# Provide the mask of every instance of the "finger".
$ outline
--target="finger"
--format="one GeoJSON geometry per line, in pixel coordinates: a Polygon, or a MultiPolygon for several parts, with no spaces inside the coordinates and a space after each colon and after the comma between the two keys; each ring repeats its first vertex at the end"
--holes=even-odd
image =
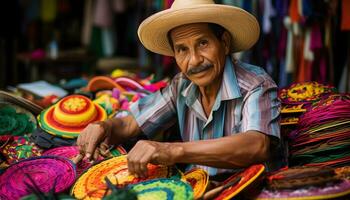
{"type": "Polygon", "coordinates": [[[139,166],[140,172],[145,179],[148,175],[148,170],[147,166],[149,162],[150,163],[152,156],[154,152],[152,149],[148,149],[142,157],[141,156],[140,163],[140,168],[139,166]]]}
{"type": "Polygon", "coordinates": [[[86,146],[86,152],[85,150],[86,154],[86,158],[88,159],[91,159],[92,154],[95,152],[96,146],[96,141],[90,141],[87,145],[86,143],[87,148],[86,146]]]}
{"type": "Polygon", "coordinates": [[[98,153],[100,152],[99,148],[96,148],[93,155],[93,160],[96,161],[97,161],[100,154],[98,153]]]}

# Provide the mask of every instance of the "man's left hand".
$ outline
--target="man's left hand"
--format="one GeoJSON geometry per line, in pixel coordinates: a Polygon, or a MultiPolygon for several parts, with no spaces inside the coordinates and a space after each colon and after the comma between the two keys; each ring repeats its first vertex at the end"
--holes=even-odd
{"type": "Polygon", "coordinates": [[[175,164],[176,159],[181,153],[181,147],[172,143],[164,143],[152,141],[144,140],[139,140],[135,145],[128,154],[127,158],[128,162],[128,167],[129,173],[133,174],[137,177],[143,178],[148,176],[147,171],[148,173],[147,165],[148,163],[166,165],[171,165],[175,164]]]}

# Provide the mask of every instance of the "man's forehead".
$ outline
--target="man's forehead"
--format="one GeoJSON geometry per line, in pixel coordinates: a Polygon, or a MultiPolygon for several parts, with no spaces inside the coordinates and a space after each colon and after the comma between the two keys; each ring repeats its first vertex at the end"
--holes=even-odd
{"type": "Polygon", "coordinates": [[[211,31],[209,28],[208,23],[192,23],[194,24],[190,24],[182,25],[171,30],[170,33],[172,39],[180,38],[193,34],[205,34],[211,31]]]}

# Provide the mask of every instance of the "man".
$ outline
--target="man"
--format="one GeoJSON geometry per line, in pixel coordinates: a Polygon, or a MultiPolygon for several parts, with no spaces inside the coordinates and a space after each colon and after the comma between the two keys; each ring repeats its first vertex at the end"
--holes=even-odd
{"type": "Polygon", "coordinates": [[[143,132],[151,139],[156,131],[166,129],[178,122],[183,142],[159,142],[144,140],[138,141],[127,155],[129,172],[141,177],[147,176],[146,164],[151,163],[169,165],[177,163],[193,164],[207,170],[212,176],[230,169],[248,166],[255,163],[259,163],[269,160],[270,149],[276,145],[280,138],[279,123],[279,114],[280,104],[277,98],[277,86],[261,68],[230,59],[230,53],[248,49],[257,41],[259,34],[259,25],[253,16],[241,9],[225,5],[218,5],[209,0],[175,0],[170,9],[157,13],[143,21],[138,30],[139,37],[144,46],[154,52],[170,56],[174,56],[181,72],[175,76],[169,86],[160,91],[142,99],[131,106],[131,115],[120,119],[114,118],[101,123],[91,124],[80,134],[77,143],[82,153],[89,158],[97,153],[96,147],[101,143],[119,144],[143,132]]]}

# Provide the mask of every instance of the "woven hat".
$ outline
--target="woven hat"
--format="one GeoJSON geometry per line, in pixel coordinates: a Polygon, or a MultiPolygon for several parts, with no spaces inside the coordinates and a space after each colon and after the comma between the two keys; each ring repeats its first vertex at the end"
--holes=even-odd
{"type": "Polygon", "coordinates": [[[103,108],[86,97],[81,95],[71,95],[62,99],[56,104],[43,111],[38,117],[39,124],[41,128],[51,134],[56,135],[67,138],[73,138],[77,137],[82,130],[90,123],[98,121],[104,121],[107,117],[106,112],[103,108]]]}
{"type": "Polygon", "coordinates": [[[114,88],[116,88],[120,91],[124,93],[125,89],[111,78],[106,76],[94,76],[89,82],[86,88],[87,91],[95,92],[99,90],[110,90],[114,88]]]}
{"type": "Polygon", "coordinates": [[[220,25],[230,32],[232,37],[231,52],[237,52],[248,49],[255,44],[258,39],[260,31],[259,25],[255,17],[244,10],[240,8],[232,6],[215,4],[213,0],[175,0],[170,8],[152,15],[142,22],[138,30],[139,39],[146,48],[153,52],[169,56],[173,56],[174,54],[172,49],[168,41],[167,35],[170,30],[176,27],[187,24],[208,22],[209,23],[214,23],[220,25]]]}
{"type": "Polygon", "coordinates": [[[103,161],[91,167],[81,175],[75,183],[71,190],[71,194],[78,199],[101,199],[106,193],[106,191],[108,188],[105,182],[106,177],[113,183],[111,184],[121,187],[131,184],[139,183],[140,182],[157,178],[165,178],[170,176],[170,170],[167,166],[155,165],[150,164],[147,166],[148,170],[148,177],[144,178],[138,178],[128,173],[126,154],[121,156],[115,157],[103,161]]]}
{"type": "Polygon", "coordinates": [[[33,192],[32,190],[35,189],[40,190],[40,192],[47,193],[52,190],[56,193],[64,192],[72,185],[76,177],[75,170],[75,165],[71,161],[67,159],[62,157],[50,156],[44,156],[40,157],[36,157],[23,160],[12,165],[5,170],[5,172],[0,175],[0,199],[18,199],[33,192]]]}

